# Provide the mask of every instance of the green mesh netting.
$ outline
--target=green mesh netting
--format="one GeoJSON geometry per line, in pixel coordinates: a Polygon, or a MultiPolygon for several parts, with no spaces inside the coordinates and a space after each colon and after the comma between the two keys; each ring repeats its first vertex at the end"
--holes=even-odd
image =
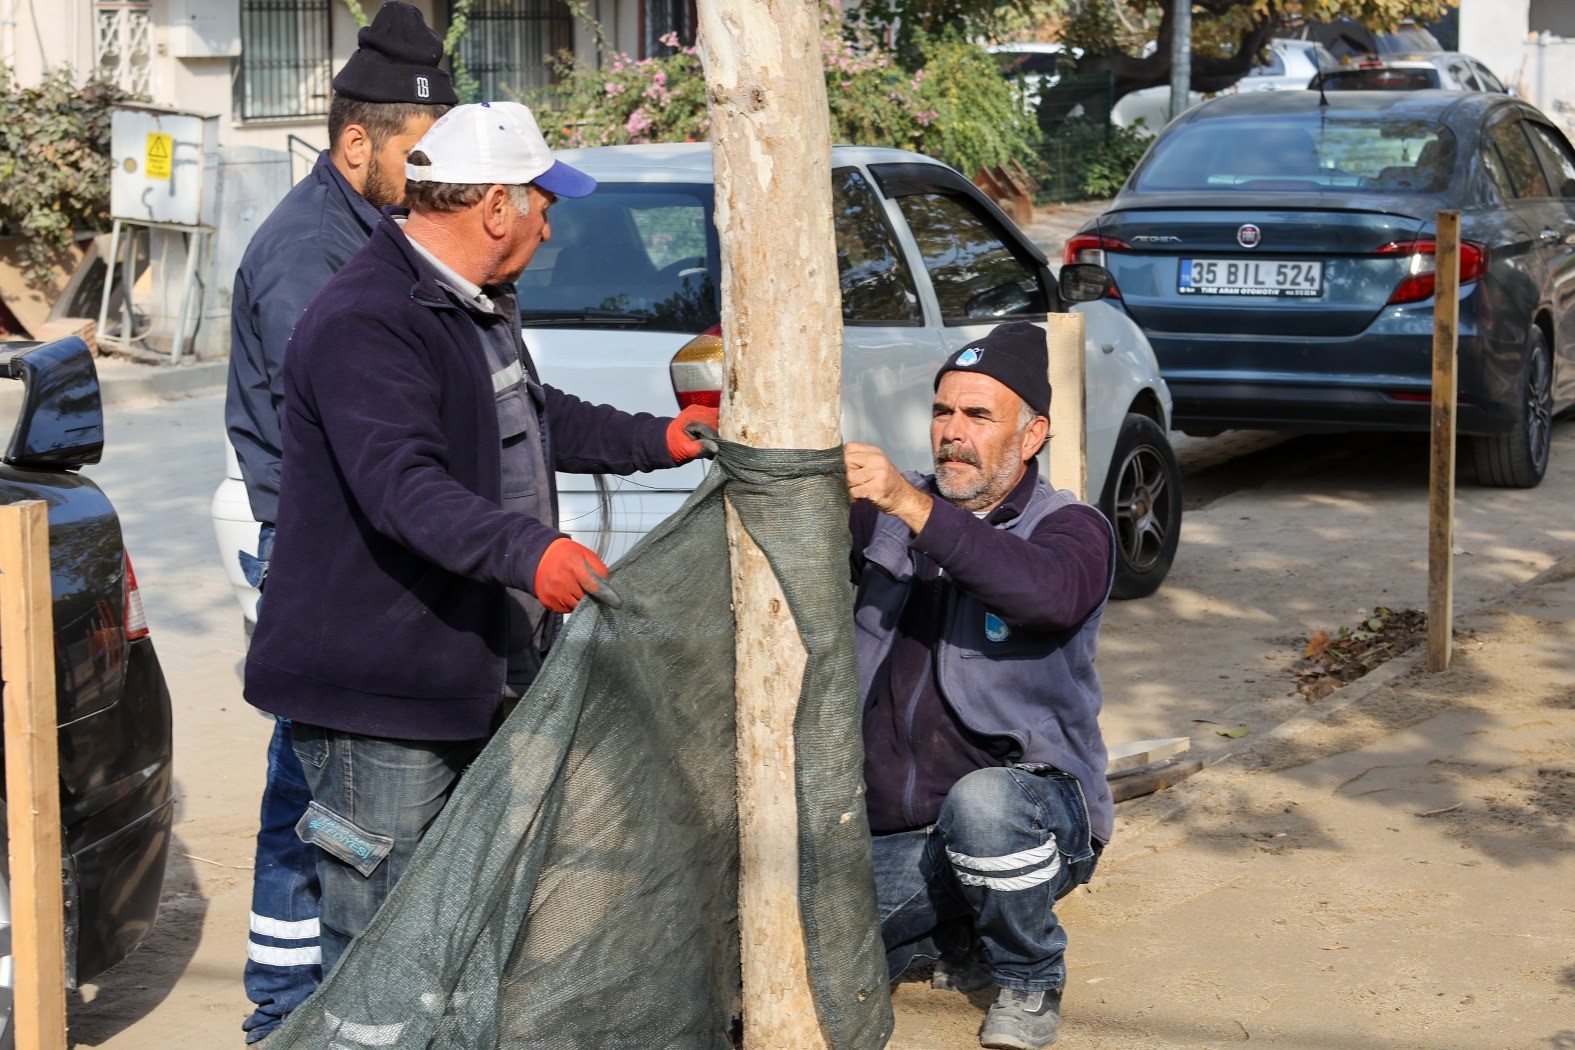
{"type": "Polygon", "coordinates": [[[733,675],[735,635],[724,517],[724,492],[777,575],[809,655],[795,727],[800,831],[800,898],[812,981],[823,1026],[835,1050],[883,1048],[893,1030],[886,969],[878,927],[861,781],[862,759],[848,564],[847,502],[841,452],[760,450],[724,443],[706,480],[680,511],[641,541],[611,572],[622,609],[585,603],[569,620],[534,686],[466,774],[387,903],[316,994],[268,1039],[269,1050],[340,1048],[528,1048],[544,1050],[728,1050],[732,1019],[740,1012],[733,675]]]}

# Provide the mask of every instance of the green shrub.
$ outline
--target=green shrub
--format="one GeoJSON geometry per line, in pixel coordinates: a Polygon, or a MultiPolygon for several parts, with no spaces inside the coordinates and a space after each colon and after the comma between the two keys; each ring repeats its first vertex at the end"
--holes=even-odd
{"type": "Polygon", "coordinates": [[[1030,171],[1041,184],[1035,199],[1040,203],[1106,199],[1116,194],[1153,140],[1135,128],[1106,127],[1077,122],[1063,127],[1059,133],[1045,138],[1037,149],[1036,164],[1030,165],[1030,171]]]}
{"type": "Polygon", "coordinates": [[[1112,197],[1119,191],[1154,139],[1137,128],[1110,127],[1108,135],[1100,145],[1083,153],[1078,167],[1079,187],[1087,199],[1102,199],[1112,197]]]}
{"type": "Polygon", "coordinates": [[[51,268],[72,246],[76,230],[105,230],[109,223],[111,106],[130,97],[116,86],[97,80],[77,87],[68,68],[58,68],[36,87],[17,86],[10,69],[0,64],[0,234],[25,236],[19,252],[28,278],[39,285],[51,281],[51,268]]]}

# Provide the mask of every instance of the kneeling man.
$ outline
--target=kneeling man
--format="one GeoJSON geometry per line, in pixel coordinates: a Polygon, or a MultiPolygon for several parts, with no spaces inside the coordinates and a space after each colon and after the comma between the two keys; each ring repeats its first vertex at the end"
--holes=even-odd
{"type": "Polygon", "coordinates": [[[982,1047],[1028,1050],[1054,1043],[1059,1025],[1067,939],[1053,902],[1088,880],[1112,829],[1113,803],[1105,781],[1106,753],[1098,723],[1102,695],[1093,664],[1098,630],[1115,571],[1113,534],[1102,513],[1041,479],[1034,458],[1048,437],[1050,393],[1045,332],[1028,322],[1009,322],[950,356],[937,375],[931,430],[935,474],[900,473],[874,446],[850,443],[845,454],[850,489],[867,797],[883,935],[893,980],[916,958],[937,959],[935,985],[971,991],[993,982],[1001,990],[980,1031],[982,1047]],[[970,949],[983,963],[967,966],[970,949]]]}

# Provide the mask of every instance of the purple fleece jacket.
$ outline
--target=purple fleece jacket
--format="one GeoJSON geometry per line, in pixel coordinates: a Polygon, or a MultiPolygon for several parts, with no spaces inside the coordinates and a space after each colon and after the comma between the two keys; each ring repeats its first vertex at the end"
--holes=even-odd
{"type": "MultiPolygon", "coordinates": [[[[461,740],[487,736],[501,696],[505,671],[505,586],[531,591],[541,553],[563,534],[551,523],[501,509],[500,439],[491,378],[475,319],[455,304],[394,222],[385,220],[312,302],[295,331],[285,363],[284,450],[276,539],[264,607],[247,661],[245,697],[253,706],[308,724],[394,739],[461,740]]],[[[673,466],[664,435],[670,420],[594,405],[546,385],[543,417],[548,463],[560,470],[623,473],[673,466]]]]}

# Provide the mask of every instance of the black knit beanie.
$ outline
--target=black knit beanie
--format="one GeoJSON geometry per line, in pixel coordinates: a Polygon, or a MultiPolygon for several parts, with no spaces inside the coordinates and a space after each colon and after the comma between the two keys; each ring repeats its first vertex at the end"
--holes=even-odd
{"type": "Polygon", "coordinates": [[[370,24],[358,31],[358,47],[331,83],[336,94],[362,101],[380,103],[456,104],[458,100],[448,74],[437,67],[443,58],[443,42],[426,24],[420,11],[408,3],[391,0],[383,4],[370,24]]]}
{"type": "Polygon", "coordinates": [[[936,373],[935,384],[937,390],[942,376],[951,370],[984,374],[998,381],[1020,396],[1029,407],[1039,414],[1048,416],[1051,399],[1051,388],[1048,375],[1047,337],[1044,329],[1030,322],[1016,321],[1001,324],[985,335],[954,352],[936,373]]]}

